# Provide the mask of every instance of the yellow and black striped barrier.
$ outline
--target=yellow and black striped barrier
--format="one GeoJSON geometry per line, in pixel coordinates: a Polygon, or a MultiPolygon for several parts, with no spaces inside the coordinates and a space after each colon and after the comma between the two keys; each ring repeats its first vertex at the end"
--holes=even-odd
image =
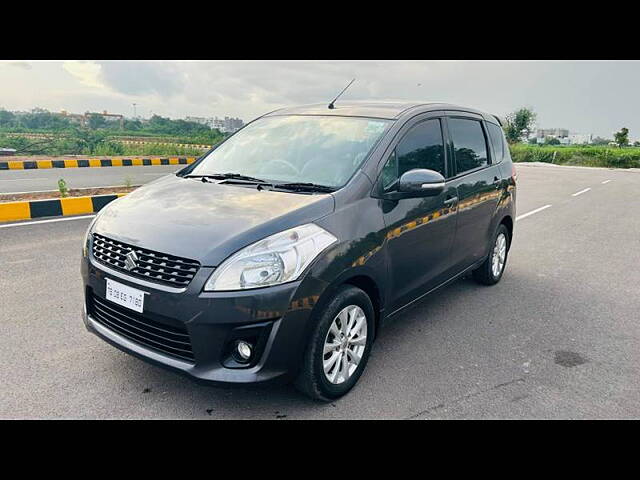
{"type": "Polygon", "coordinates": [[[48,160],[18,161],[4,161],[0,160],[0,170],[44,169],[53,168],[77,168],[100,167],[141,166],[178,165],[186,165],[195,162],[196,157],[174,157],[162,158],[158,157],[146,158],[139,158],[119,158],[99,159],[95,158],[83,159],[48,160]]]}
{"type": "Polygon", "coordinates": [[[44,217],[67,216],[96,213],[113,200],[125,195],[126,193],[113,194],[77,197],[70,197],[58,199],[53,199],[0,203],[0,223],[12,221],[26,220],[44,217]]]}

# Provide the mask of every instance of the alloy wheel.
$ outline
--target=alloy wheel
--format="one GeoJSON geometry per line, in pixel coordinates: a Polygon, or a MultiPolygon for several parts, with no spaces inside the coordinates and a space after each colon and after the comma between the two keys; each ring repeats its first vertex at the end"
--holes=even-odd
{"type": "Polygon", "coordinates": [[[361,361],[366,346],[367,336],[367,321],[366,316],[362,308],[356,305],[349,305],[340,311],[333,321],[326,336],[323,351],[323,367],[326,378],[331,384],[340,384],[348,380],[356,371],[361,361]]]}
{"type": "Polygon", "coordinates": [[[492,273],[495,279],[499,277],[504,267],[506,259],[507,245],[506,235],[504,233],[500,233],[497,237],[494,247],[492,257],[492,273]]]}

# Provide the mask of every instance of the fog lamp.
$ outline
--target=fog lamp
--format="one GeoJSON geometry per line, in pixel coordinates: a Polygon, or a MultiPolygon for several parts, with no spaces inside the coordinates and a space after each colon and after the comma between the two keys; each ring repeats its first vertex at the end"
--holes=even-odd
{"type": "Polygon", "coordinates": [[[236,348],[235,348],[238,359],[244,362],[248,361],[251,357],[253,348],[251,344],[245,341],[240,340],[236,342],[236,348]]]}

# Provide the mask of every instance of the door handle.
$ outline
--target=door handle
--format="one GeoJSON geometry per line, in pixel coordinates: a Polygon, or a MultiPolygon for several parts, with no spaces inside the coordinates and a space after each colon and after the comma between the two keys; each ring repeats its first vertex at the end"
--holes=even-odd
{"type": "Polygon", "coordinates": [[[458,201],[458,197],[456,196],[448,198],[442,202],[446,205],[450,205],[454,204],[458,201]]]}

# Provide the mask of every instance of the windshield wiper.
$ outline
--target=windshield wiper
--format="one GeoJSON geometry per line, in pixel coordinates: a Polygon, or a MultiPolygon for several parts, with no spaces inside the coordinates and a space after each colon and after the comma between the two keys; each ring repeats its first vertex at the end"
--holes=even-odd
{"type": "Polygon", "coordinates": [[[259,183],[270,183],[262,179],[257,178],[236,173],[225,173],[221,174],[214,174],[210,177],[216,178],[227,179],[242,180],[259,183]]]}
{"type": "Polygon", "coordinates": [[[199,178],[204,183],[210,183],[209,179],[208,181],[209,176],[207,175],[186,175],[182,178],[199,178]]]}
{"type": "Polygon", "coordinates": [[[273,183],[257,178],[235,173],[212,173],[214,174],[192,175],[186,175],[185,178],[201,178],[204,183],[210,178],[225,180],[238,180],[244,183],[258,184],[259,188],[263,185],[267,185],[273,188],[281,189],[304,192],[317,192],[328,193],[333,192],[337,189],[325,185],[303,182],[281,183],[273,183]]]}
{"type": "Polygon", "coordinates": [[[186,175],[185,178],[209,178],[225,180],[241,180],[254,183],[263,184],[271,184],[264,180],[236,173],[212,173],[214,174],[194,175],[186,175]]]}
{"type": "Polygon", "coordinates": [[[278,183],[273,186],[276,188],[280,188],[284,189],[297,191],[318,192],[328,193],[333,192],[337,189],[325,185],[321,185],[313,183],[297,182],[292,183],[278,183]]]}

